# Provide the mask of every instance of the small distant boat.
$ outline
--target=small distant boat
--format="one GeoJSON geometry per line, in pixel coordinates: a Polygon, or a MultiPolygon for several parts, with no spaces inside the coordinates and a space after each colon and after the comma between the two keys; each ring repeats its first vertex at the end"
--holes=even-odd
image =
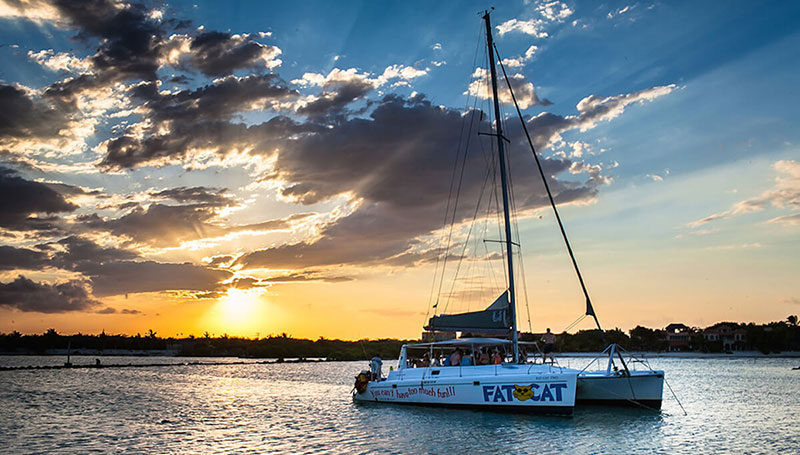
{"type": "MultiPolygon", "coordinates": [[[[486,310],[457,314],[445,314],[431,317],[425,330],[432,331],[507,335],[511,339],[491,338],[461,338],[402,346],[397,369],[390,371],[385,379],[376,371],[363,371],[357,376],[353,396],[356,401],[461,407],[561,414],[570,414],[576,405],[593,404],[642,406],[660,410],[665,372],[651,369],[646,362],[630,358],[626,362],[622,348],[612,343],[584,369],[573,369],[545,363],[529,363],[528,353],[539,349],[535,343],[526,343],[518,341],[509,194],[504,140],[497,91],[496,59],[489,11],[484,14],[495,120],[495,132],[485,134],[496,137],[502,189],[505,235],[505,253],[508,287],[486,310]],[[453,366],[446,366],[448,356],[462,352],[475,353],[475,359],[453,366]],[[588,370],[598,360],[605,362],[605,369],[588,370]],[[628,368],[632,361],[645,367],[641,371],[628,368]],[[494,353],[494,361],[487,365],[485,354],[494,353]],[[482,354],[483,362],[478,361],[478,353],[482,354]]],[[[534,149],[534,156],[562,234],[586,299],[586,316],[592,316],[601,332],[601,328],[568,241],[552,195],[534,149]]],[[[523,128],[533,149],[524,121],[523,128]]],[[[509,83],[508,88],[515,103],[513,92],[509,83]]]]}

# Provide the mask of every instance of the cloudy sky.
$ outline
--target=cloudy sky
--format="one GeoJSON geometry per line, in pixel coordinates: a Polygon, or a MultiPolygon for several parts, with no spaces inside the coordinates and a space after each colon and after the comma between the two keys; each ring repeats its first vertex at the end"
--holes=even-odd
{"type": "MultiPolygon", "coordinates": [[[[252,336],[286,332],[299,337],[417,337],[433,302],[446,300],[453,310],[488,305],[504,279],[493,229],[491,140],[475,133],[489,129],[480,2],[304,2],[302,6],[256,2],[165,2],[0,0],[0,331],[138,333],[152,329],[164,336],[209,333],[252,336]],[[498,271],[481,272],[488,262],[498,271]]],[[[800,89],[800,3],[569,2],[507,1],[493,13],[494,34],[503,63],[544,164],[601,322],[607,327],[663,326],[673,321],[702,326],[721,320],[768,322],[800,312],[800,89]]],[[[583,312],[583,300],[517,119],[507,118],[518,230],[523,255],[521,328],[561,330],[583,312]]],[[[514,113],[507,91],[501,91],[504,114],[514,113]]]]}

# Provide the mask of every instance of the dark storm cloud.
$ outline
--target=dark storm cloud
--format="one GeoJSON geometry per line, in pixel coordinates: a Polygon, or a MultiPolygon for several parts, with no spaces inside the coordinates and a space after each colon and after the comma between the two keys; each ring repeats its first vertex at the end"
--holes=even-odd
{"type": "MultiPolygon", "coordinates": [[[[471,131],[488,131],[488,124],[478,124],[478,113],[462,114],[456,111],[433,106],[422,99],[411,101],[388,96],[375,109],[369,119],[353,118],[329,128],[297,138],[285,146],[277,156],[276,167],[279,179],[288,183],[282,193],[307,204],[316,203],[350,191],[363,201],[355,212],[323,228],[317,241],[283,245],[246,254],[236,261],[247,267],[299,268],[337,264],[362,264],[396,259],[399,263],[412,263],[425,260],[428,254],[408,252],[418,237],[429,234],[441,227],[446,206],[461,122],[473,122],[471,131]]],[[[486,178],[486,159],[476,139],[472,139],[461,190],[462,203],[456,215],[456,222],[472,218],[486,178]]],[[[515,191],[518,196],[518,209],[541,207],[547,200],[528,151],[513,155],[512,163],[528,162],[515,168],[515,191]]],[[[554,178],[550,183],[558,201],[563,203],[592,197],[596,192],[594,185],[562,182],[554,178]]],[[[547,175],[555,175],[569,168],[572,163],[566,159],[547,159],[543,163],[547,175]]],[[[520,141],[519,127],[508,132],[514,143],[520,141]]]]}
{"type": "MultiPolygon", "coordinates": [[[[293,214],[285,218],[250,224],[226,226],[216,219],[218,209],[225,204],[212,202],[204,204],[175,205],[153,204],[146,208],[138,208],[117,219],[104,220],[95,214],[81,217],[77,219],[89,228],[108,231],[115,235],[129,238],[136,242],[163,247],[178,245],[182,242],[216,237],[234,232],[249,231],[267,231],[289,229],[295,223],[313,215],[312,213],[293,214]]],[[[201,192],[197,192],[193,197],[200,197],[201,192]]]]}
{"type": "Polygon", "coordinates": [[[104,264],[90,263],[81,266],[80,272],[90,278],[94,294],[99,297],[131,293],[156,292],[175,290],[201,291],[218,290],[223,287],[218,283],[232,277],[231,272],[210,269],[188,263],[181,264],[165,263],[159,263],[152,261],[118,261],[104,264]]]}
{"type": "Polygon", "coordinates": [[[259,151],[268,152],[288,141],[294,136],[324,129],[321,125],[297,123],[287,117],[278,116],[263,124],[252,126],[224,121],[214,121],[200,122],[184,121],[171,123],[169,134],[147,136],[142,139],[126,136],[109,140],[106,146],[107,152],[100,166],[106,168],[129,168],[149,164],[159,164],[162,160],[166,162],[177,162],[185,160],[187,153],[192,149],[203,149],[216,150],[219,155],[224,156],[232,149],[241,149],[253,147],[259,151]]]}
{"type": "Polygon", "coordinates": [[[177,84],[185,85],[189,83],[191,81],[187,76],[183,75],[176,75],[178,76],[174,76],[169,79],[169,82],[177,84]]]}
{"type": "Polygon", "coordinates": [[[309,271],[298,272],[284,275],[275,276],[263,279],[261,283],[279,283],[302,282],[318,281],[329,282],[340,282],[351,281],[355,278],[349,277],[351,276],[332,275],[319,271],[311,270],[309,271]]]}
{"type": "Polygon", "coordinates": [[[309,117],[332,118],[343,115],[347,113],[346,107],[354,101],[364,96],[375,88],[373,84],[365,80],[353,79],[346,81],[338,82],[331,84],[325,86],[322,93],[312,101],[305,105],[297,109],[298,113],[309,117]]]}
{"type": "Polygon", "coordinates": [[[134,259],[138,257],[138,254],[132,251],[115,248],[104,248],[89,240],[78,236],[71,236],[58,241],[57,244],[61,245],[65,250],[54,255],[53,261],[62,268],[70,270],[81,270],[81,265],[85,263],[96,263],[100,264],[115,261],[134,259]]]}
{"type": "Polygon", "coordinates": [[[25,91],[12,85],[0,84],[0,140],[4,137],[24,138],[29,137],[52,137],[57,136],[59,131],[66,127],[72,110],[68,107],[59,103],[54,103],[31,96],[25,91]]]}
{"type": "Polygon", "coordinates": [[[255,41],[248,35],[240,35],[234,36],[229,33],[214,31],[207,31],[193,38],[190,45],[192,54],[190,58],[191,65],[207,76],[220,76],[229,74],[238,69],[253,69],[262,68],[281,52],[276,47],[264,45],[255,41]]]}
{"type": "Polygon", "coordinates": [[[95,311],[95,313],[100,314],[121,314],[136,315],[143,314],[139,310],[129,309],[116,310],[115,308],[109,307],[105,307],[105,308],[95,311]]]}
{"type": "MultiPolygon", "coordinates": [[[[40,285],[24,279],[17,279],[14,286],[7,288],[26,303],[14,307],[32,307],[36,299],[50,292],[50,298],[41,305],[52,306],[54,292],[58,291],[66,296],[75,295],[69,306],[75,310],[84,310],[89,307],[77,305],[80,296],[87,302],[94,301],[86,284],[90,284],[95,296],[106,296],[142,292],[155,292],[177,290],[202,291],[218,291],[222,286],[218,283],[228,279],[233,275],[229,272],[186,263],[180,264],[149,261],[136,261],[140,257],[133,251],[110,247],[105,248],[83,237],[71,236],[53,243],[37,246],[38,250],[0,246],[0,270],[11,270],[24,268],[38,270],[50,266],[79,273],[86,278],[86,283],[72,282],[67,285],[40,285]],[[33,293],[34,297],[22,298],[25,292],[33,293]]],[[[38,309],[32,311],[55,312],[38,309]]]]}
{"type": "Polygon", "coordinates": [[[59,313],[74,311],[88,311],[102,303],[91,297],[84,283],[76,281],[53,285],[35,282],[22,276],[18,276],[14,281],[7,283],[0,283],[0,307],[12,308],[24,312],[59,313]]]}
{"type": "MultiPolygon", "coordinates": [[[[174,41],[167,37],[167,29],[185,28],[190,22],[168,17],[162,21],[151,17],[149,9],[141,3],[106,0],[55,0],[51,3],[58,11],[59,23],[71,26],[77,30],[75,38],[88,44],[95,42],[98,50],[87,59],[91,64],[91,72],[55,82],[43,91],[46,97],[69,112],[76,110],[76,96],[80,93],[122,81],[138,81],[154,82],[159,79],[157,72],[162,65],[172,64],[187,72],[199,71],[208,76],[223,76],[233,74],[237,69],[271,68],[281,64],[276,58],[281,52],[277,47],[260,44],[249,34],[237,35],[212,31],[203,32],[196,36],[175,35],[182,40],[174,41]],[[188,39],[188,53],[178,62],[169,61],[170,45],[188,39]]],[[[24,123],[24,118],[5,127],[15,132],[23,134],[30,123],[24,123]]],[[[42,108],[37,112],[31,112],[29,116],[53,116],[58,113],[42,108]]],[[[172,79],[177,83],[186,83],[189,79],[183,74],[172,79]]],[[[25,5],[18,4],[9,6],[20,11],[25,11],[25,5]]],[[[57,128],[57,122],[41,123],[51,129],[57,128]]],[[[24,99],[16,102],[24,103],[24,99]]]]}
{"type": "Polygon", "coordinates": [[[156,72],[159,66],[160,48],[164,33],[157,21],[148,17],[148,11],[143,5],[135,3],[122,4],[108,0],[55,0],[54,4],[65,19],[80,30],[76,38],[85,40],[91,37],[100,39],[98,50],[91,58],[94,69],[103,79],[124,80],[134,78],[149,80],[157,79],[156,72]]]}
{"type": "MultiPolygon", "coordinates": [[[[155,292],[175,290],[214,291],[221,289],[219,282],[228,279],[233,275],[229,272],[186,263],[180,264],[149,261],[136,261],[140,258],[135,252],[111,247],[105,248],[85,238],[72,236],[54,243],[61,248],[55,249],[51,245],[41,245],[38,251],[29,249],[0,246],[0,270],[9,270],[22,268],[41,269],[48,265],[82,274],[86,279],[86,283],[71,282],[67,285],[50,286],[37,284],[25,279],[15,281],[16,285],[11,288],[20,299],[26,291],[35,294],[23,306],[30,307],[36,298],[44,293],[58,291],[66,295],[73,291],[78,293],[75,298],[83,296],[86,302],[92,301],[87,284],[91,285],[94,296],[106,296],[142,292],[155,292]],[[56,251],[49,256],[44,250],[56,251]]],[[[81,307],[75,301],[69,304],[76,310],[88,309],[88,305],[81,307]]],[[[52,304],[45,302],[45,306],[52,304]]]]}
{"type": "Polygon", "coordinates": [[[81,218],[90,228],[106,230],[118,236],[125,236],[138,242],[150,244],[157,246],[170,246],[185,241],[217,236],[224,232],[219,226],[208,223],[216,215],[210,206],[196,204],[176,206],[153,204],[146,209],[138,208],[129,213],[117,219],[103,220],[98,217],[81,218]]]}
{"type": "Polygon", "coordinates": [[[42,230],[55,229],[58,219],[51,217],[33,217],[37,214],[52,214],[75,211],[78,206],[69,202],[60,194],[52,189],[46,184],[27,180],[21,177],[13,170],[0,166],[0,208],[0,227],[16,230],[42,230]]]}
{"type": "Polygon", "coordinates": [[[10,246],[0,245],[0,270],[5,270],[26,269],[37,270],[42,268],[48,264],[49,260],[48,255],[42,252],[25,248],[17,248],[10,246]]]}
{"type": "Polygon", "coordinates": [[[210,261],[208,262],[208,266],[213,267],[217,267],[224,266],[230,264],[233,260],[235,256],[227,255],[216,256],[212,257],[210,261]]]}
{"type": "Polygon", "coordinates": [[[178,187],[151,193],[151,196],[158,198],[171,199],[181,203],[194,202],[217,206],[225,205],[230,203],[230,197],[226,195],[227,189],[221,188],[193,187],[178,187]]]}
{"type": "Polygon", "coordinates": [[[218,150],[222,156],[230,149],[237,147],[245,148],[252,147],[255,141],[261,141],[264,147],[277,140],[309,130],[312,126],[299,124],[286,117],[279,116],[259,125],[249,127],[241,123],[232,123],[228,121],[238,112],[250,110],[254,104],[264,103],[268,104],[295,97],[298,93],[285,87],[282,81],[275,75],[254,75],[240,78],[232,76],[195,90],[184,90],[171,94],[160,94],[154,84],[144,83],[133,89],[134,97],[143,102],[142,108],[148,112],[144,115],[152,124],[143,137],[127,135],[109,140],[105,145],[106,154],[100,166],[108,168],[130,168],[143,164],[151,164],[160,160],[174,161],[183,159],[190,149],[205,149],[218,150]]]}
{"type": "Polygon", "coordinates": [[[316,214],[314,213],[297,213],[281,219],[274,219],[259,223],[255,223],[243,225],[235,225],[227,228],[230,232],[251,231],[263,231],[282,230],[291,228],[294,224],[296,222],[304,220],[316,214]]]}
{"type": "Polygon", "coordinates": [[[62,195],[67,197],[72,196],[88,195],[93,196],[101,196],[103,193],[99,190],[89,190],[78,186],[66,184],[58,182],[42,182],[47,186],[62,195]]]}
{"type": "Polygon", "coordinates": [[[133,97],[144,102],[143,107],[149,111],[147,118],[156,121],[169,121],[176,120],[197,122],[202,121],[227,120],[235,113],[248,109],[253,104],[258,102],[279,100],[298,95],[296,91],[288,88],[279,77],[273,74],[251,75],[244,77],[229,76],[208,85],[192,90],[181,90],[175,93],[161,94],[154,83],[142,83],[130,91],[133,97]]]}

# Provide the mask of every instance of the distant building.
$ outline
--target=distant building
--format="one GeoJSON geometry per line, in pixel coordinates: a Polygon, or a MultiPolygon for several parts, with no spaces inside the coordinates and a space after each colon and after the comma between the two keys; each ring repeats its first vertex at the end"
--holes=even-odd
{"type": "Polygon", "coordinates": [[[706,341],[711,343],[720,342],[723,351],[740,351],[745,349],[747,345],[747,339],[745,330],[729,324],[719,323],[704,329],[703,336],[706,341]]]}
{"type": "Polygon", "coordinates": [[[673,323],[665,327],[665,335],[668,346],[668,350],[672,352],[686,351],[691,349],[691,338],[694,333],[693,329],[681,323],[673,323]]]}

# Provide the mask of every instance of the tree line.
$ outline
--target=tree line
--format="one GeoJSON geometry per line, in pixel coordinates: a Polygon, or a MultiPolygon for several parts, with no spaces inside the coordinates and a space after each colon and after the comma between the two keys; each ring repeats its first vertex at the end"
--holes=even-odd
{"type": "MultiPolygon", "coordinates": [[[[224,335],[213,337],[206,332],[202,337],[189,336],[184,338],[160,337],[152,329],[145,334],[127,335],[102,333],[95,335],[81,333],[69,335],[58,334],[53,328],[42,334],[0,333],[0,352],[8,354],[44,354],[56,350],[126,351],[166,351],[172,355],[199,357],[229,356],[251,358],[316,358],[332,360],[364,360],[379,354],[382,358],[396,358],[403,344],[419,342],[415,340],[386,339],[349,341],[321,337],[315,340],[292,337],[285,333],[256,339],[224,335]]],[[[665,331],[638,326],[626,333],[618,328],[606,330],[602,333],[598,330],[582,330],[571,334],[565,332],[557,335],[556,348],[558,352],[596,352],[615,342],[629,351],[665,352],[668,347],[665,331]]],[[[724,323],[734,329],[743,329],[746,334],[746,349],[769,353],[788,351],[800,351],[800,327],[796,316],[790,316],[787,320],[764,324],[724,323]]],[[[687,331],[690,337],[688,349],[698,352],[722,352],[722,344],[718,341],[707,341],[700,329],[694,328],[687,331]]],[[[521,333],[520,341],[538,341],[541,334],[521,333]]]]}

